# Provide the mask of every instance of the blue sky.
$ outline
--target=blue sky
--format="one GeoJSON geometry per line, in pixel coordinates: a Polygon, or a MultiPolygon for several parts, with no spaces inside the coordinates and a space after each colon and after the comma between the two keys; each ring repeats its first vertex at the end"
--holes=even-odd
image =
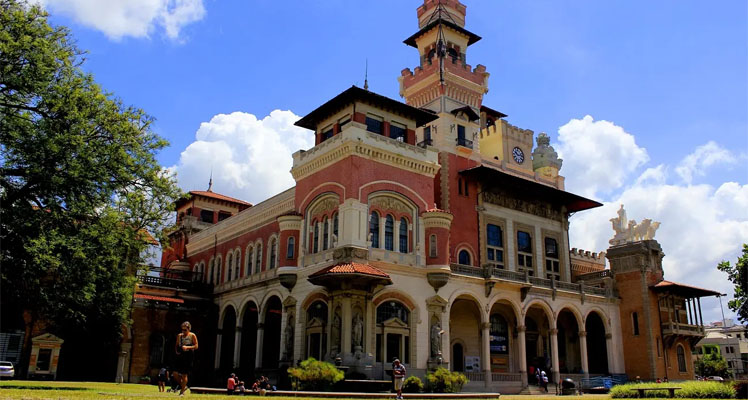
{"type": "MultiPolygon", "coordinates": [[[[664,222],[658,237],[663,244],[668,278],[730,290],[722,275],[707,271],[723,258],[735,262],[741,243],[748,241],[748,8],[745,1],[702,2],[694,1],[511,1],[462,0],[468,6],[467,28],[484,38],[467,51],[469,65],[485,64],[491,75],[484,104],[508,114],[509,123],[548,134],[566,162],[561,173],[567,177],[567,189],[597,198],[607,204],[602,209],[572,218],[572,245],[594,251],[604,250],[612,233],[608,222],[621,202],[627,205],[631,219],[650,217],[664,222]],[[713,236],[715,243],[702,243],[703,235],[713,236]]],[[[157,118],[155,130],[172,144],[158,156],[164,166],[174,168],[184,189],[204,189],[211,166],[217,173],[215,190],[256,202],[288,186],[290,157],[279,154],[310,145],[312,133],[292,127],[293,121],[353,84],[363,85],[364,65],[368,58],[370,89],[399,100],[397,78],[403,68],[417,66],[417,52],[401,42],[417,30],[416,9],[420,0],[342,0],[288,1],[250,0],[110,0],[105,8],[91,0],[41,0],[52,14],[51,22],[70,26],[81,48],[89,51],[85,66],[105,89],[157,118]],[[264,143],[270,154],[284,159],[276,163],[251,144],[249,139],[264,143]]],[[[716,320],[717,302],[705,301],[705,312],[716,320]]]]}

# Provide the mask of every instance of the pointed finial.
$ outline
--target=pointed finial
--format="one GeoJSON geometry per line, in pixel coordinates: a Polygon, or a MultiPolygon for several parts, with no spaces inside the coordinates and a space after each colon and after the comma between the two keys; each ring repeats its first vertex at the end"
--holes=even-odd
{"type": "Polygon", "coordinates": [[[211,169],[209,182],[209,186],[207,190],[208,192],[212,192],[212,186],[213,182],[212,175],[212,166],[211,169]]]}
{"type": "Polygon", "coordinates": [[[368,90],[368,58],[366,59],[365,70],[365,76],[364,89],[367,90],[368,90]]]}

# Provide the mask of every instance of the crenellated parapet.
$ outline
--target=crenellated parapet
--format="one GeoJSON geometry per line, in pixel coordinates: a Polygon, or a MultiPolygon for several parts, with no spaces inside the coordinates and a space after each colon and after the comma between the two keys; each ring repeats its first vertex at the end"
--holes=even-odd
{"type": "Polygon", "coordinates": [[[444,85],[440,83],[439,63],[435,57],[425,60],[422,66],[416,67],[412,72],[410,68],[403,69],[399,78],[400,86],[400,95],[405,98],[406,103],[418,107],[425,105],[442,95],[446,95],[472,107],[478,108],[481,104],[483,95],[488,92],[488,79],[490,75],[486,70],[485,66],[479,64],[474,68],[470,65],[458,60],[444,62],[444,85]]]}
{"type": "Polygon", "coordinates": [[[583,260],[591,262],[599,263],[604,266],[605,264],[605,256],[606,252],[603,251],[598,253],[575,248],[571,248],[570,253],[571,257],[576,259],[583,260]]]}

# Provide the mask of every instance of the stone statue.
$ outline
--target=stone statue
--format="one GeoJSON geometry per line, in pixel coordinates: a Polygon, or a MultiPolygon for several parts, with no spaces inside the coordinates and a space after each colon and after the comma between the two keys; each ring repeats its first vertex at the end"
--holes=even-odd
{"type": "Polygon", "coordinates": [[[442,344],[441,336],[444,332],[441,327],[438,321],[434,321],[431,327],[431,356],[435,358],[441,356],[442,352],[441,350],[442,344]]]}
{"type": "Polygon", "coordinates": [[[338,244],[338,239],[337,235],[333,234],[332,235],[332,241],[331,239],[332,244],[331,248],[336,248],[338,244]]]}
{"type": "Polygon", "coordinates": [[[340,352],[340,341],[341,337],[340,335],[342,322],[340,318],[339,313],[335,312],[332,323],[331,330],[331,345],[334,353],[340,352]]]}
{"type": "Polygon", "coordinates": [[[294,355],[293,353],[294,343],[294,321],[292,316],[289,316],[287,324],[285,328],[285,350],[286,360],[292,360],[294,355]]]}
{"type": "Polygon", "coordinates": [[[352,333],[352,337],[354,348],[362,348],[363,338],[363,320],[360,314],[356,313],[353,320],[352,333]]]}
{"type": "Polygon", "coordinates": [[[617,218],[610,219],[615,235],[609,242],[612,245],[620,245],[636,241],[645,240],[653,240],[656,232],[661,223],[650,219],[643,219],[638,225],[635,220],[628,220],[623,205],[620,206],[617,218]]]}

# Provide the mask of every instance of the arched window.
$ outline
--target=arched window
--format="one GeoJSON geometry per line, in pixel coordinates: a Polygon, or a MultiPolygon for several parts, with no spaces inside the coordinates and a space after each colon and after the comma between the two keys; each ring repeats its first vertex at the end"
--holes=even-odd
{"type": "Polygon", "coordinates": [[[263,245],[259,244],[256,247],[256,253],[255,264],[254,269],[255,267],[255,273],[260,273],[262,270],[262,246],[263,245]]]}
{"type": "Polygon", "coordinates": [[[240,250],[236,250],[234,257],[234,263],[235,272],[234,274],[236,280],[240,277],[241,259],[241,252],[240,250]]]}
{"type": "Polygon", "coordinates": [[[215,272],[214,280],[215,284],[220,284],[221,282],[221,277],[222,259],[219,257],[216,261],[214,272],[215,272]]]}
{"type": "Polygon", "coordinates": [[[227,270],[226,278],[226,282],[231,281],[232,277],[233,261],[233,255],[234,254],[230,253],[227,256],[227,262],[226,266],[227,270]]]}
{"type": "Polygon", "coordinates": [[[470,253],[466,250],[464,249],[459,252],[458,257],[458,263],[464,265],[472,265],[471,262],[471,258],[470,253]]]}
{"type": "Polygon", "coordinates": [[[408,244],[408,220],[404,218],[400,218],[399,234],[398,238],[399,242],[399,251],[402,253],[409,253],[408,244]]]}
{"type": "MultiPolygon", "coordinates": [[[[338,220],[339,218],[338,213],[335,213],[333,217],[333,235],[336,239],[337,242],[338,236],[338,225],[339,221],[338,220]]],[[[332,243],[332,245],[335,245],[337,243],[332,243]]]]}
{"type": "Polygon", "coordinates": [[[394,250],[394,220],[392,215],[387,214],[385,221],[385,249],[390,251],[394,250]]]}
{"type": "Polygon", "coordinates": [[[328,249],[329,239],[329,221],[327,217],[324,217],[323,222],[322,220],[323,228],[322,249],[323,251],[328,249]]]}
{"type": "Polygon", "coordinates": [[[314,253],[318,252],[319,246],[319,223],[316,221],[314,221],[314,227],[313,244],[312,253],[314,253]]]}
{"type": "Polygon", "coordinates": [[[214,261],[215,263],[214,259],[212,259],[209,261],[209,265],[207,279],[207,283],[211,284],[212,283],[213,283],[214,261]]]}
{"type": "Polygon", "coordinates": [[[269,252],[270,252],[269,256],[268,269],[273,269],[276,267],[277,249],[277,241],[274,237],[270,240],[269,247],[269,252]]]}
{"type": "Polygon", "coordinates": [[[679,344],[677,347],[677,357],[679,373],[680,372],[684,373],[687,372],[687,367],[685,357],[685,351],[683,346],[679,344]]]}
{"type": "Polygon", "coordinates": [[[321,360],[325,354],[327,345],[327,337],[326,330],[328,318],[328,309],[327,304],[321,301],[315,301],[307,310],[306,334],[307,352],[306,356],[321,360]]]}
{"type": "Polygon", "coordinates": [[[431,235],[429,238],[429,255],[431,258],[435,258],[438,256],[437,247],[437,239],[436,235],[431,235]]]}
{"type": "Polygon", "coordinates": [[[156,333],[152,333],[150,339],[150,366],[161,367],[164,362],[165,344],[165,339],[163,335],[156,333]]]}
{"type": "Polygon", "coordinates": [[[246,264],[246,270],[245,275],[248,276],[252,274],[252,264],[254,260],[253,257],[253,248],[251,245],[247,250],[246,255],[247,253],[246,264]]]}
{"type": "Polygon", "coordinates": [[[295,246],[295,241],[294,237],[289,237],[287,241],[287,253],[286,258],[288,259],[292,259],[294,258],[295,246]]]}
{"type": "Polygon", "coordinates": [[[371,239],[371,246],[374,248],[380,248],[379,239],[379,215],[376,211],[372,211],[370,218],[369,228],[369,232],[371,239]]]}
{"type": "Polygon", "coordinates": [[[394,358],[400,358],[404,364],[410,364],[410,333],[409,318],[410,310],[398,301],[392,300],[381,303],[376,310],[376,318],[377,328],[375,344],[376,348],[375,350],[377,362],[390,361],[394,358]],[[401,324],[405,323],[405,327],[401,324]]]}

